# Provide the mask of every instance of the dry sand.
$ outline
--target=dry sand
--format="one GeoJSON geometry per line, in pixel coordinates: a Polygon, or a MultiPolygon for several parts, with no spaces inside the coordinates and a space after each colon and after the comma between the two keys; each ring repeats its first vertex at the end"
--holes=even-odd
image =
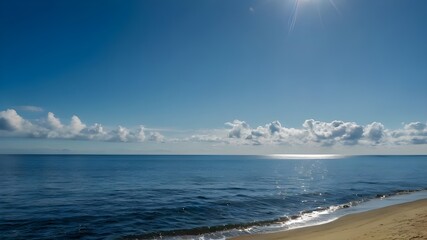
{"type": "Polygon", "coordinates": [[[391,240],[402,239],[406,240],[415,239],[427,239],[427,199],[395,205],[365,212],[348,215],[326,224],[287,231],[268,234],[250,235],[233,238],[233,240],[279,240],[283,239],[310,240],[360,240],[378,239],[391,240]]]}

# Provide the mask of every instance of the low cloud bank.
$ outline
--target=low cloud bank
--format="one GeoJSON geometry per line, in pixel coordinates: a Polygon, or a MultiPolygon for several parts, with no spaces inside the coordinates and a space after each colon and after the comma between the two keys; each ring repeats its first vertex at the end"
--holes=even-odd
{"type": "Polygon", "coordinates": [[[35,121],[30,121],[23,118],[13,109],[9,109],[4,111],[0,111],[0,136],[7,137],[20,137],[37,138],[60,139],[88,140],[103,141],[126,142],[135,142],[152,141],[163,142],[164,136],[157,132],[147,132],[145,128],[142,125],[135,129],[129,129],[120,125],[115,129],[106,129],[101,124],[97,123],[89,126],[82,122],[78,116],[72,116],[68,124],[63,124],[60,119],[56,117],[53,113],[49,112],[46,118],[35,121]],[[147,140],[146,136],[147,134],[151,135],[147,140]]]}
{"type": "Polygon", "coordinates": [[[107,129],[100,124],[86,125],[76,115],[72,116],[68,124],[64,124],[54,113],[48,112],[45,118],[31,121],[23,118],[13,109],[0,111],[0,137],[14,137],[60,139],[88,140],[99,141],[126,142],[143,142],[147,141],[158,142],[199,142],[221,144],[252,145],[297,145],[330,146],[339,145],[343,146],[362,145],[368,146],[385,145],[410,145],[427,144],[427,123],[413,122],[406,124],[400,129],[394,130],[386,129],[384,125],[378,122],[374,122],[366,125],[360,125],[354,122],[335,121],[325,122],[309,119],[305,121],[300,128],[289,128],[284,126],[277,120],[262,126],[252,127],[244,121],[236,120],[225,123],[226,128],[218,131],[218,129],[204,130],[203,134],[195,134],[179,138],[167,138],[157,131],[149,131],[142,125],[136,128],[131,129],[121,126],[114,129],[107,129]]]}
{"type": "Polygon", "coordinates": [[[364,126],[353,122],[336,121],[329,122],[325,122],[309,119],[304,122],[301,128],[289,128],[285,127],[278,121],[274,121],[263,126],[252,128],[245,121],[235,120],[225,124],[228,128],[228,137],[230,141],[235,143],[259,145],[275,143],[280,144],[294,145],[299,144],[311,144],[323,146],[344,145],[398,145],[421,144],[427,144],[427,127],[426,123],[418,122],[414,122],[404,125],[402,129],[394,130],[386,129],[383,124],[376,122],[371,123],[364,126]]]}

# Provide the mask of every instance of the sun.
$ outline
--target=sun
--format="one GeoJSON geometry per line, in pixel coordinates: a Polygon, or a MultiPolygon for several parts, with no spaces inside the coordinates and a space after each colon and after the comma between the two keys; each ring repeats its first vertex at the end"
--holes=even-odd
{"type": "Polygon", "coordinates": [[[319,4],[323,2],[328,2],[340,15],[340,12],[337,6],[334,1],[335,0],[293,0],[292,3],[293,4],[292,8],[292,12],[290,16],[289,23],[289,32],[292,32],[295,27],[296,22],[299,11],[302,6],[305,5],[311,4],[316,6],[320,18],[321,18],[321,14],[319,8],[319,4]]]}

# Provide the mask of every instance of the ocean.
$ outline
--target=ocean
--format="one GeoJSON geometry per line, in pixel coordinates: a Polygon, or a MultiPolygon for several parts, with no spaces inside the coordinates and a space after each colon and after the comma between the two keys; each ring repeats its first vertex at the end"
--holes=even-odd
{"type": "Polygon", "coordinates": [[[342,215],[388,205],[427,197],[427,156],[349,156],[325,155],[210,156],[186,155],[0,155],[0,239],[220,239],[245,234],[284,230],[331,221],[342,215]]]}

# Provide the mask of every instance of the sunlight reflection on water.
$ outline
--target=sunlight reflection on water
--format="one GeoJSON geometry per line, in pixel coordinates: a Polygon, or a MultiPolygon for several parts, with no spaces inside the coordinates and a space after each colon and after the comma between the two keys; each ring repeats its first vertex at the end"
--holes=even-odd
{"type": "Polygon", "coordinates": [[[272,159],[281,159],[286,160],[288,159],[293,160],[297,159],[295,160],[302,159],[300,160],[308,159],[306,160],[323,159],[339,159],[347,157],[346,155],[334,154],[272,154],[270,155],[265,155],[268,157],[272,159]]]}

